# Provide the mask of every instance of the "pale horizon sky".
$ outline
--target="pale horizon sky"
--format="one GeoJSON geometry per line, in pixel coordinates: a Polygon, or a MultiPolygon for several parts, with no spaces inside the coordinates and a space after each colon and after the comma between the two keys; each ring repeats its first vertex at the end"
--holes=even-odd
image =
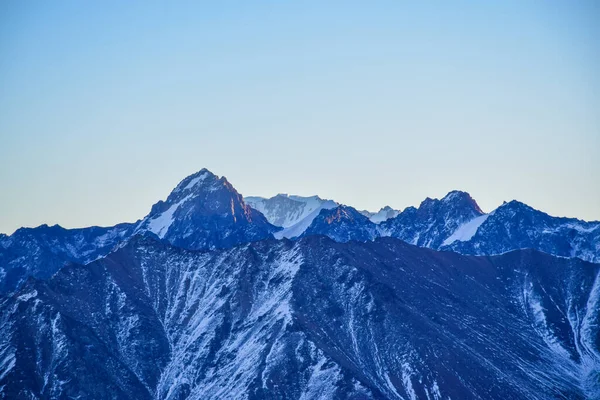
{"type": "Polygon", "coordinates": [[[552,215],[600,221],[600,3],[595,1],[417,2],[377,1],[237,2],[140,2],[0,1],[0,232],[11,234],[17,227],[59,224],[64,227],[107,226],[145,217],[153,203],[165,198],[180,180],[204,167],[227,178],[242,195],[272,196],[278,193],[322,196],[361,209],[377,210],[386,204],[399,209],[419,204],[426,196],[440,198],[453,189],[468,191],[486,212],[513,198],[552,215]]]}

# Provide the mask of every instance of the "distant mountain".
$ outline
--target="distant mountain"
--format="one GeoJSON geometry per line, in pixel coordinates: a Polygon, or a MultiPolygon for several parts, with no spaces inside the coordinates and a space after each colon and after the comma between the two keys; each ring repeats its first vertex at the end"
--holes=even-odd
{"type": "Polygon", "coordinates": [[[265,198],[253,196],[243,198],[245,202],[253,208],[261,212],[267,219],[272,224],[279,227],[288,228],[296,224],[312,214],[317,210],[334,207],[338,204],[330,200],[324,200],[317,196],[311,196],[307,197],[283,194],[279,194],[270,198],[265,198]]]}
{"type": "Polygon", "coordinates": [[[144,219],[134,224],[126,223],[107,228],[95,227],[76,229],[65,229],[59,226],[18,229],[12,236],[0,235],[0,293],[10,292],[23,283],[28,276],[46,279],[68,262],[87,263],[105,255],[118,244],[135,233],[155,236],[176,246],[191,249],[225,248],[248,242],[271,238],[295,238],[320,234],[339,241],[366,241],[382,236],[394,237],[422,247],[460,252],[464,254],[491,255],[518,249],[531,248],[564,257],[578,257],[591,262],[600,262],[600,222],[586,222],[574,219],[553,217],[516,201],[505,204],[488,214],[484,213],[467,192],[452,191],[440,200],[427,198],[418,208],[409,207],[393,217],[377,223],[373,223],[397,213],[388,206],[368,218],[353,208],[314,196],[310,197],[279,195],[269,199],[248,197],[248,204],[226,179],[204,169],[182,180],[166,199],[155,204],[144,219]]]}
{"type": "Polygon", "coordinates": [[[66,229],[57,225],[50,227],[45,225],[35,228],[20,228],[12,236],[1,235],[0,240],[0,293],[10,292],[20,285],[30,276],[43,279],[48,278],[68,262],[86,263],[105,255],[119,243],[131,237],[134,233],[152,235],[178,246],[191,249],[201,249],[229,247],[242,243],[269,238],[278,228],[270,224],[262,214],[246,205],[242,197],[224,177],[219,178],[205,168],[181,181],[166,199],[155,204],[144,219],[134,224],[120,224],[109,228],[95,227],[76,229],[66,229]]]}
{"type": "Polygon", "coordinates": [[[28,276],[34,276],[41,279],[45,279],[51,276],[67,262],[87,263],[105,255],[119,242],[130,237],[134,229],[135,225],[126,223],[110,227],[92,227],[77,229],[66,229],[56,225],[52,226],[44,225],[34,228],[21,228],[9,236],[3,235],[0,239],[0,293],[10,292],[23,283],[28,276]]]}
{"type": "MultiPolygon", "coordinates": [[[[68,265],[47,281],[31,279],[16,294],[0,301],[0,392],[2,398],[193,399],[528,399],[596,399],[600,397],[600,266],[575,259],[557,258],[531,250],[517,251],[495,257],[474,257],[419,248],[389,237],[365,243],[338,243],[319,235],[293,241],[265,240],[228,249],[198,252],[181,249],[153,239],[136,236],[113,253],[86,266],[68,265]]],[[[329,212],[343,216],[344,208],[329,212]]]]}
{"type": "Polygon", "coordinates": [[[418,208],[408,207],[394,218],[383,222],[378,226],[382,236],[389,236],[398,238],[415,245],[436,249],[440,247],[446,238],[450,237],[461,225],[485,214],[467,192],[453,191],[440,200],[427,198],[422,202],[418,208]]]}
{"type": "MultiPolygon", "coordinates": [[[[302,236],[306,236],[305,232],[322,210],[331,210],[341,205],[335,201],[322,199],[318,196],[313,196],[307,197],[283,194],[279,194],[271,198],[266,198],[254,196],[246,197],[244,199],[248,205],[262,213],[272,225],[283,227],[284,229],[274,234],[276,238],[294,238],[302,236]]],[[[358,212],[366,217],[374,223],[379,223],[398,215],[399,211],[395,210],[387,205],[375,213],[364,210],[358,212]]],[[[353,236],[361,237],[360,232],[353,236]]]]}
{"type": "Polygon", "coordinates": [[[377,212],[372,212],[365,210],[360,210],[359,212],[369,218],[373,222],[378,224],[385,221],[391,218],[395,218],[400,212],[399,210],[395,210],[388,206],[382,208],[377,212]]]}
{"type": "Polygon", "coordinates": [[[323,210],[331,209],[337,207],[339,204],[331,200],[324,200],[317,196],[306,197],[284,194],[280,194],[271,198],[251,197],[246,197],[245,200],[251,207],[263,213],[270,223],[276,226],[280,226],[285,228],[274,234],[277,239],[299,237],[308,227],[319,213],[323,210]]]}
{"type": "Polygon", "coordinates": [[[0,296],[0,398],[220,399],[225,398],[258,399],[448,399],[600,399],[600,223],[553,217],[513,200],[486,215],[468,193],[454,190],[441,199],[428,199],[399,213],[387,207],[372,215],[321,198],[279,195],[269,199],[243,198],[226,179],[203,169],[180,182],[164,201],[157,202],[142,221],[105,228],[65,229],[59,226],[18,229],[12,236],[0,235],[0,292],[13,294],[0,296]]]}
{"type": "Polygon", "coordinates": [[[419,208],[409,207],[394,217],[377,224],[365,215],[351,207],[345,206],[338,207],[334,216],[330,210],[322,211],[319,215],[305,231],[303,235],[319,234],[327,236],[338,241],[356,240],[361,241],[372,240],[377,237],[384,236],[391,236],[421,247],[437,248],[460,227],[476,218],[484,215],[474,200],[465,192],[453,191],[440,200],[428,198],[422,202],[419,208]]]}
{"type": "Polygon", "coordinates": [[[338,241],[356,240],[361,241],[372,240],[376,237],[390,236],[418,246],[441,250],[455,251],[463,254],[484,255],[495,255],[518,249],[532,248],[554,255],[566,257],[577,257],[590,262],[600,262],[600,222],[586,222],[574,219],[553,217],[516,201],[509,202],[488,214],[484,213],[468,193],[459,191],[452,191],[441,199],[425,199],[418,208],[409,207],[394,217],[377,224],[351,207],[343,206],[344,211],[336,217],[331,218],[331,210],[322,211],[309,226],[304,229],[302,236],[321,234],[338,241]],[[356,213],[361,214],[364,218],[357,217],[356,213]]]}
{"type": "Polygon", "coordinates": [[[302,237],[313,235],[324,235],[338,242],[346,242],[351,240],[360,241],[369,241],[375,239],[378,235],[376,227],[368,218],[354,208],[347,206],[339,206],[333,209],[326,209],[321,211],[303,233],[302,237]]]}
{"type": "Polygon", "coordinates": [[[136,226],[135,233],[150,232],[176,246],[191,249],[201,249],[225,247],[230,247],[238,244],[272,237],[272,233],[279,229],[268,222],[264,215],[247,205],[242,197],[224,177],[219,177],[206,169],[189,176],[179,183],[165,201],[160,201],[153,206],[149,214],[136,226]]]}
{"type": "Polygon", "coordinates": [[[439,247],[442,249],[455,251],[465,254],[474,254],[483,255],[504,253],[516,249],[533,248],[547,253],[565,257],[578,257],[584,260],[594,262],[600,262],[600,222],[586,222],[571,218],[563,218],[553,217],[517,201],[512,201],[502,205],[489,214],[474,219],[461,227],[439,247]]]}
{"type": "Polygon", "coordinates": [[[495,255],[518,249],[532,248],[554,255],[566,257],[577,257],[587,261],[600,262],[600,222],[585,222],[576,219],[553,217],[515,200],[504,204],[488,214],[484,213],[467,192],[453,191],[440,200],[427,198],[418,208],[409,207],[396,217],[379,224],[380,235],[395,237],[416,245],[441,250],[452,250],[463,254],[486,255],[495,255]]]}

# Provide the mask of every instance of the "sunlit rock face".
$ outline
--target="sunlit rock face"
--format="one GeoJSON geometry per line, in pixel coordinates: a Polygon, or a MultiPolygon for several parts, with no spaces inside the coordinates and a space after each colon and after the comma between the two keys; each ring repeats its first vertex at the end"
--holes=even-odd
{"type": "Polygon", "coordinates": [[[557,258],[528,249],[493,257],[475,257],[414,247],[391,237],[368,242],[337,243],[323,236],[310,236],[297,241],[269,240],[229,248],[198,252],[181,249],[155,239],[136,236],[112,253],[86,266],[69,265],[47,281],[31,279],[16,293],[0,304],[0,391],[5,398],[26,398],[253,399],[377,398],[386,399],[494,399],[599,398],[600,344],[600,266],[577,259],[557,258]]]}
{"type": "Polygon", "coordinates": [[[251,241],[264,239],[270,237],[278,228],[270,224],[262,214],[247,205],[244,201],[242,195],[237,192],[225,177],[219,177],[204,169],[186,178],[171,192],[166,200],[156,203],[149,214],[137,227],[135,233],[150,232],[174,245],[190,249],[224,248],[251,241]]]}

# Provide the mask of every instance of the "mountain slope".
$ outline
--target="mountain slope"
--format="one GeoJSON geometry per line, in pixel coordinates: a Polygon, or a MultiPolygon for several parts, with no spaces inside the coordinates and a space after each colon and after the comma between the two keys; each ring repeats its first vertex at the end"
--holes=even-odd
{"type": "Polygon", "coordinates": [[[22,284],[29,275],[42,279],[48,278],[67,262],[86,263],[105,255],[120,241],[129,238],[134,229],[134,225],[125,223],[110,227],[92,227],[76,229],[66,229],[57,225],[52,226],[44,225],[34,228],[21,228],[11,235],[0,238],[0,293],[10,292],[22,284]]]}
{"type": "Polygon", "coordinates": [[[106,258],[86,266],[70,265],[48,281],[31,280],[15,295],[2,301],[0,308],[0,392],[10,398],[82,396],[100,398],[180,399],[261,398],[372,398],[493,399],[598,398],[599,344],[600,266],[575,259],[560,259],[533,251],[519,251],[496,257],[479,258],[421,249],[387,237],[366,243],[337,243],[323,237],[313,236],[295,241],[261,241],[226,250],[190,252],[139,236],[106,258]]]}

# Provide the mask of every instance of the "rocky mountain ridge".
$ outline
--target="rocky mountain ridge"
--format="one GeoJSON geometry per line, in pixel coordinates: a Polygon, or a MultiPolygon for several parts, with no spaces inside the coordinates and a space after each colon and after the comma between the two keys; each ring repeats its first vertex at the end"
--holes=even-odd
{"type": "Polygon", "coordinates": [[[297,241],[267,240],[225,249],[198,252],[181,249],[152,238],[135,236],[108,256],[86,265],[68,265],[49,280],[30,279],[20,290],[0,303],[0,392],[6,398],[51,398],[74,397],[159,399],[283,398],[302,399],[330,398],[373,399],[498,399],[595,398],[599,395],[600,335],[600,266],[575,259],[558,258],[530,250],[521,250],[495,257],[472,257],[420,248],[392,238],[379,238],[374,241],[340,243],[321,236],[308,236],[297,241]]]}

